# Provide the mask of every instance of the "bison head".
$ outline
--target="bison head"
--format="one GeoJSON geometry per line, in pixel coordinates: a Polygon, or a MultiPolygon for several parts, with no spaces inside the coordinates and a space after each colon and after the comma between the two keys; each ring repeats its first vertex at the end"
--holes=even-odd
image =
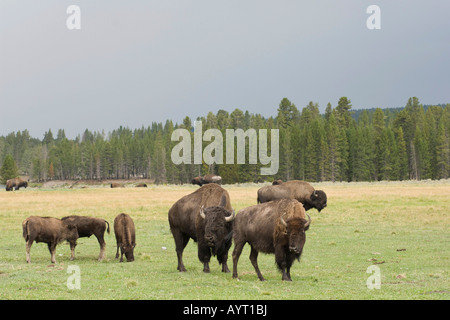
{"type": "Polygon", "coordinates": [[[288,239],[289,251],[297,254],[301,254],[304,245],[306,241],[305,231],[308,230],[311,222],[311,218],[308,214],[308,221],[304,219],[300,218],[292,218],[285,221],[281,216],[280,219],[281,223],[286,227],[286,232],[288,239]]]}
{"type": "Polygon", "coordinates": [[[196,177],[191,180],[191,184],[202,186],[203,185],[203,181],[202,177],[198,176],[199,177],[196,177]]]}
{"type": "Polygon", "coordinates": [[[127,260],[127,262],[131,262],[134,261],[134,249],[136,245],[137,244],[128,244],[124,243],[122,248],[127,260]]]}
{"type": "Polygon", "coordinates": [[[204,221],[205,228],[204,231],[204,239],[208,246],[211,248],[214,255],[219,254],[229,245],[231,245],[232,231],[232,222],[235,217],[235,211],[230,212],[222,206],[217,206],[209,207],[205,209],[203,207],[200,210],[200,216],[204,221]]]}
{"type": "Polygon", "coordinates": [[[310,198],[311,202],[311,207],[312,207],[316,208],[319,212],[324,208],[327,206],[327,197],[324,191],[320,190],[316,190],[311,194],[310,198]]]}

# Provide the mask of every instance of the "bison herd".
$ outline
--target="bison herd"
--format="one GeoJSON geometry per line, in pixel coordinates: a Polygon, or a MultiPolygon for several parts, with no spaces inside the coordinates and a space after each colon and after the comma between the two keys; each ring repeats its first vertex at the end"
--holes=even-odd
{"type": "MultiPolygon", "coordinates": [[[[186,272],[183,260],[183,252],[190,239],[198,243],[198,258],[203,265],[203,272],[210,273],[209,264],[211,257],[215,256],[222,267],[222,272],[230,272],[227,263],[229,251],[234,241],[232,256],[233,265],[232,278],[238,278],[237,266],[239,258],[246,243],[250,245],[250,260],[260,281],[265,280],[259,268],[257,259],[259,252],[274,254],[277,267],[282,274],[282,280],[291,281],[290,270],[295,259],[299,261],[306,241],[305,232],[310,228],[311,218],[305,211],[314,208],[320,211],[327,206],[327,198],[325,192],[315,189],[307,182],[295,180],[284,182],[278,179],[271,185],[260,188],[257,193],[257,204],[240,210],[237,215],[232,207],[229,193],[219,185],[220,179],[206,176],[194,178],[192,183],[199,184],[200,188],[176,201],[168,211],[168,222],[174,239],[177,258],[177,271],[186,272]]],[[[60,219],[49,217],[31,216],[22,222],[23,233],[26,243],[26,260],[30,264],[30,248],[34,241],[47,243],[51,256],[51,261],[55,264],[55,249],[57,244],[65,240],[70,243],[71,260],[75,258],[75,250],[77,238],[95,236],[100,244],[99,262],[105,258],[105,246],[104,235],[105,231],[110,232],[109,224],[106,220],[92,217],[70,216],[60,219]]],[[[134,261],[135,229],[134,223],[129,215],[122,213],[114,219],[114,229],[117,245],[116,259],[120,257],[122,263],[124,254],[128,262],[134,261]]]]}

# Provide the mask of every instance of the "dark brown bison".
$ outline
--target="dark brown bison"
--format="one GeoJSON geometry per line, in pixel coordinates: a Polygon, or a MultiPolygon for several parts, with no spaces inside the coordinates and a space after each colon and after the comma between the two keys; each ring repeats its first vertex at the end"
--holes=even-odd
{"type": "Polygon", "coordinates": [[[125,213],[121,213],[115,218],[114,223],[114,229],[117,245],[116,260],[119,256],[119,247],[121,253],[120,262],[123,262],[123,255],[125,254],[128,263],[134,261],[134,249],[136,245],[135,238],[135,228],[134,223],[131,217],[125,213]]]}
{"type": "Polygon", "coordinates": [[[191,238],[198,243],[198,258],[204,265],[203,271],[207,273],[210,272],[209,265],[211,255],[217,256],[218,261],[222,266],[222,272],[230,272],[227,265],[228,253],[232,240],[232,222],[235,216],[231,206],[228,192],[216,184],[207,184],[196,191],[183,197],[174,204],[169,211],[168,215],[169,225],[175,241],[178,264],[177,268],[181,273],[186,271],[182,258],[183,251],[187,244],[191,238]]]}
{"type": "Polygon", "coordinates": [[[281,185],[283,182],[283,180],[279,179],[275,180],[272,182],[272,185],[281,185]]]}
{"type": "Polygon", "coordinates": [[[306,240],[305,232],[309,227],[311,221],[309,215],[307,220],[305,211],[301,203],[293,199],[283,199],[252,206],[239,211],[234,222],[233,235],[235,246],[232,254],[233,262],[233,278],[238,278],[237,267],[237,263],[245,243],[249,243],[251,247],[250,260],[261,282],[265,280],[260,271],[257,262],[258,252],[274,253],[277,266],[282,273],[282,280],[291,281],[290,270],[292,264],[295,259],[299,260],[306,240]]]}
{"type": "MultiPolygon", "coordinates": [[[[89,237],[94,234],[97,239],[100,246],[100,251],[99,255],[98,260],[101,261],[105,258],[105,252],[106,244],[104,238],[105,229],[110,234],[110,229],[108,221],[104,220],[104,219],[86,216],[79,216],[74,215],[70,216],[64,217],[61,220],[74,225],[77,227],[79,238],[85,237],[89,237]]],[[[77,240],[75,239],[69,241],[71,250],[71,256],[70,260],[73,260],[75,257],[75,248],[77,244],[77,240]]]]}
{"type": "Polygon", "coordinates": [[[14,187],[16,191],[17,190],[18,190],[22,187],[27,188],[28,186],[28,182],[22,179],[18,178],[13,178],[15,179],[11,179],[7,180],[6,185],[6,191],[11,191],[15,190],[13,189],[14,187]]]}
{"type": "Polygon", "coordinates": [[[212,183],[221,184],[222,177],[212,174],[209,174],[204,176],[203,177],[199,176],[192,179],[191,183],[194,184],[201,186],[207,184],[212,183]]]}
{"type": "Polygon", "coordinates": [[[139,183],[141,184],[137,184],[136,187],[142,187],[147,188],[147,184],[143,183],[139,183]]]}
{"type": "Polygon", "coordinates": [[[283,183],[279,185],[266,186],[259,189],[257,193],[257,203],[264,203],[269,201],[282,199],[284,198],[295,199],[302,203],[305,209],[308,210],[315,207],[319,212],[327,206],[327,197],[324,191],[320,190],[315,190],[308,182],[295,180],[283,182],[283,183]]]}
{"type": "Polygon", "coordinates": [[[76,240],[79,236],[75,225],[59,219],[50,217],[45,217],[31,216],[22,222],[23,236],[26,242],[26,259],[27,263],[31,263],[30,254],[30,249],[34,241],[47,243],[51,256],[51,262],[56,264],[55,253],[57,244],[65,240],[71,241],[72,240],[76,240]]]}

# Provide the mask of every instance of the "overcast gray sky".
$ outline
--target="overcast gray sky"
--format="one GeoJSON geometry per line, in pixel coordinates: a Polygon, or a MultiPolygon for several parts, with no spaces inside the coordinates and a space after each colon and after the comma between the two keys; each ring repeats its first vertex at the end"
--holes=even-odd
{"type": "Polygon", "coordinates": [[[0,0],[0,136],[15,131],[28,129],[33,137],[41,138],[50,127],[55,135],[61,127],[71,139],[86,130],[109,132],[121,125],[135,128],[170,119],[179,124],[186,115],[194,118],[222,109],[230,112],[237,108],[266,116],[275,115],[280,100],[287,96],[300,110],[311,101],[318,102],[322,113],[329,101],[334,107],[341,96],[350,97],[354,109],[373,107],[397,107],[405,105],[409,97],[417,96],[423,104],[450,103],[450,0],[421,1],[405,0],[316,0],[312,1],[284,0],[271,1],[251,0],[230,1],[192,0],[127,1],[119,0],[27,0],[0,0]],[[381,30],[368,30],[366,8],[374,3],[381,8],[381,30]],[[69,30],[66,25],[68,5],[78,5],[81,10],[81,30],[69,30]]]}

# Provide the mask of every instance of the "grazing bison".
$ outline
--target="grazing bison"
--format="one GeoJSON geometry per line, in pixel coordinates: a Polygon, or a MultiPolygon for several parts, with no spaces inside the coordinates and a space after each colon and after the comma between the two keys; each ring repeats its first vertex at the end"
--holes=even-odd
{"type": "Polygon", "coordinates": [[[59,219],[50,217],[45,217],[31,216],[22,222],[23,236],[26,242],[26,259],[27,263],[31,263],[30,254],[30,249],[34,241],[47,243],[51,256],[51,262],[56,263],[55,257],[56,245],[65,240],[71,241],[72,240],[76,240],[79,236],[75,225],[59,219]]]}
{"type": "Polygon", "coordinates": [[[258,252],[274,253],[277,266],[282,273],[282,280],[291,281],[290,269],[295,258],[299,261],[306,239],[305,232],[309,227],[311,221],[309,215],[307,221],[305,211],[301,203],[293,199],[282,199],[248,207],[239,211],[234,222],[233,236],[235,244],[234,250],[232,254],[233,262],[233,278],[238,278],[237,267],[237,263],[245,243],[249,243],[251,247],[250,260],[261,282],[265,280],[260,271],[257,262],[258,252]]]}
{"type": "Polygon", "coordinates": [[[194,184],[201,186],[207,184],[212,183],[221,184],[222,177],[212,174],[209,174],[204,176],[203,177],[199,176],[192,179],[191,183],[194,184]]]}
{"type": "Polygon", "coordinates": [[[228,192],[216,184],[208,184],[200,188],[194,192],[178,200],[170,209],[168,215],[169,225],[175,241],[178,264],[177,268],[181,273],[186,271],[182,258],[183,251],[187,244],[191,238],[198,243],[198,258],[204,265],[203,272],[210,273],[209,262],[212,254],[217,256],[218,261],[222,266],[222,272],[230,272],[227,265],[228,253],[232,240],[232,222],[235,216],[234,211],[231,206],[228,192]]]}
{"type": "MultiPolygon", "coordinates": [[[[104,219],[86,216],[79,216],[73,215],[71,216],[63,217],[61,220],[74,225],[77,227],[79,238],[85,237],[89,237],[94,234],[96,237],[100,246],[100,251],[99,255],[98,260],[101,261],[105,258],[105,250],[106,244],[104,239],[104,235],[106,228],[108,233],[110,233],[109,223],[104,219]]],[[[75,257],[75,248],[77,244],[77,239],[69,240],[71,251],[71,256],[70,260],[73,260],[75,257]]]]}
{"type": "Polygon", "coordinates": [[[319,212],[327,206],[327,197],[324,191],[320,190],[315,190],[308,182],[295,180],[283,182],[283,183],[279,185],[266,186],[259,189],[257,193],[257,203],[264,203],[269,201],[282,199],[284,198],[295,199],[302,203],[305,209],[308,210],[315,207],[319,212]]]}
{"type": "Polygon", "coordinates": [[[120,262],[123,262],[123,255],[125,254],[128,263],[134,261],[134,249],[136,245],[135,238],[135,228],[134,223],[131,217],[125,213],[121,213],[115,218],[114,223],[114,229],[117,245],[116,260],[119,256],[119,247],[121,252],[120,262]]]}
{"type": "Polygon", "coordinates": [[[15,179],[11,179],[7,180],[6,185],[6,191],[13,191],[13,188],[15,188],[15,190],[19,190],[22,187],[27,188],[28,186],[28,182],[22,179],[18,178],[13,178],[15,179]]]}
{"type": "Polygon", "coordinates": [[[139,183],[141,184],[136,185],[136,187],[142,187],[147,188],[147,184],[143,183],[139,183]]]}

